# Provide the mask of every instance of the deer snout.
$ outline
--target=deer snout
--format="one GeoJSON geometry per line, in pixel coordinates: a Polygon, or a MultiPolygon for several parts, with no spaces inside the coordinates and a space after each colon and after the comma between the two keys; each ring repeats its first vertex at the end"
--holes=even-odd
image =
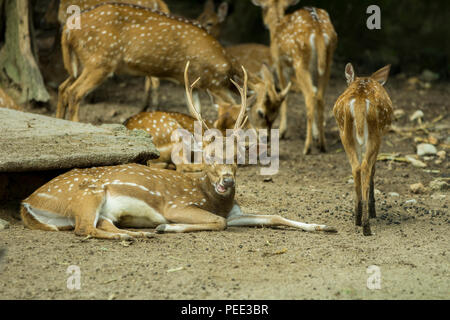
{"type": "Polygon", "coordinates": [[[224,187],[229,188],[234,186],[235,182],[233,177],[230,177],[226,176],[228,177],[224,177],[222,183],[224,187]]]}

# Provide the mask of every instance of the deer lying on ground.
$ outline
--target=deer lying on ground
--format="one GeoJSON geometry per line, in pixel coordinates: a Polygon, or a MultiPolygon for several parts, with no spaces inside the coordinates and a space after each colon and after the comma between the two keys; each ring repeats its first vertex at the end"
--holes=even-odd
{"type": "Polygon", "coordinates": [[[383,86],[387,81],[390,69],[390,65],[383,67],[369,77],[355,77],[353,66],[349,63],[345,68],[345,74],[348,84],[348,88],[337,100],[333,110],[339,128],[341,140],[351,165],[354,180],[356,197],[355,216],[355,225],[362,226],[364,235],[371,235],[369,218],[376,218],[374,190],[375,165],[381,142],[381,138],[390,125],[393,112],[390,98],[383,86]]]}
{"type": "Polygon", "coordinates": [[[237,68],[229,58],[224,48],[197,23],[138,6],[108,2],[80,15],[83,22],[80,30],[69,30],[66,24],[63,32],[62,43],[64,65],[71,76],[59,86],[57,117],[64,118],[68,107],[69,118],[74,121],[79,121],[78,111],[80,103],[85,95],[96,88],[108,77],[115,73],[151,76],[170,79],[182,83],[184,66],[189,59],[192,63],[193,73],[197,76],[202,76],[199,87],[210,91],[224,98],[233,101],[230,97],[231,87],[228,78],[239,75],[237,68]]]}
{"type": "MultiPolygon", "coordinates": [[[[263,18],[270,31],[271,41],[270,46],[273,60],[281,86],[285,87],[287,80],[291,78],[291,72],[295,73],[295,80],[294,87],[300,88],[304,96],[307,112],[307,132],[304,150],[304,154],[310,154],[313,138],[318,141],[318,147],[320,151],[325,152],[326,148],[324,126],[324,96],[330,74],[332,59],[337,43],[337,36],[328,14],[325,10],[310,7],[306,7],[288,15],[284,16],[284,11],[288,6],[296,4],[299,0],[251,0],[254,4],[263,7],[263,18]]],[[[287,103],[285,102],[281,111],[280,134],[284,137],[287,127],[287,103]]]]}
{"type": "MultiPolygon", "coordinates": [[[[224,230],[229,226],[287,226],[307,231],[322,231],[335,232],[335,228],[324,225],[308,224],[286,219],[280,216],[244,214],[235,201],[235,186],[236,164],[223,164],[216,160],[205,165],[203,173],[197,178],[174,171],[134,164],[84,169],[74,169],[52,180],[37,190],[21,203],[21,216],[24,223],[28,228],[53,231],[74,229],[76,235],[107,239],[126,239],[149,236],[150,233],[119,229],[116,224],[122,227],[152,228],[156,227],[156,232],[163,233],[224,230]]],[[[243,88],[238,88],[241,95],[241,111],[234,128],[237,132],[246,122],[245,116],[247,83],[245,75],[243,88]]],[[[192,90],[198,79],[192,85],[185,83],[189,108],[206,131],[208,127],[192,103],[192,90]]],[[[185,72],[187,78],[188,68],[187,64],[185,72]]]]}

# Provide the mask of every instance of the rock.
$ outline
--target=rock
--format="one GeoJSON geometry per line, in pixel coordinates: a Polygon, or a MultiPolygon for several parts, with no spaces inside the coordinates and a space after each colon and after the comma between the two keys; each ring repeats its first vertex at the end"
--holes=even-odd
{"type": "Polygon", "coordinates": [[[423,168],[427,167],[427,164],[421,161],[414,158],[414,156],[408,155],[405,157],[408,162],[411,163],[414,167],[423,168]]]}
{"type": "Polygon", "coordinates": [[[443,150],[440,151],[435,154],[440,158],[438,159],[445,160],[446,156],[446,152],[443,150]]]}
{"type": "Polygon", "coordinates": [[[406,200],[405,203],[406,204],[416,204],[417,202],[417,200],[415,199],[408,199],[410,200],[406,200]]]}
{"type": "Polygon", "coordinates": [[[425,188],[423,184],[421,183],[414,183],[416,184],[411,184],[410,187],[410,191],[415,194],[423,193],[425,190],[425,188]]]}
{"type": "Polygon", "coordinates": [[[430,189],[434,191],[443,191],[448,189],[448,185],[445,181],[436,179],[436,180],[431,181],[429,184],[430,189]]]}
{"type": "Polygon", "coordinates": [[[381,191],[379,189],[375,189],[374,192],[375,195],[381,195],[381,191]]]}
{"type": "Polygon", "coordinates": [[[354,184],[354,179],[353,178],[349,178],[351,179],[347,180],[347,183],[350,184],[354,184]]]}
{"type": "Polygon", "coordinates": [[[6,221],[2,219],[0,219],[0,230],[1,230],[9,228],[9,222],[6,221]]]}
{"type": "Polygon", "coordinates": [[[389,192],[388,195],[392,197],[399,197],[400,196],[399,193],[393,192],[389,192]]]}
{"type": "Polygon", "coordinates": [[[428,155],[435,155],[437,154],[437,150],[435,146],[431,144],[424,143],[417,145],[417,155],[421,156],[428,155]]]}
{"type": "Polygon", "coordinates": [[[439,74],[431,71],[432,70],[425,69],[420,76],[420,78],[423,82],[424,81],[430,82],[435,81],[439,79],[439,74]]]}
{"type": "Polygon", "coordinates": [[[421,120],[424,116],[424,115],[423,111],[419,110],[418,110],[410,117],[410,121],[421,120]]]}
{"type": "Polygon", "coordinates": [[[429,143],[433,145],[437,145],[439,141],[437,138],[432,135],[429,135],[428,138],[429,143]]]}

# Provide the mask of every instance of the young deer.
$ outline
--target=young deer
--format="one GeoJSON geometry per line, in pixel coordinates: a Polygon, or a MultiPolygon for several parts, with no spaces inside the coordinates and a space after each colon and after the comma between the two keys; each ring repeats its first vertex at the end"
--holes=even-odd
{"type": "Polygon", "coordinates": [[[371,235],[369,219],[376,217],[374,190],[375,165],[382,137],[390,124],[393,112],[390,98],[383,86],[387,81],[390,69],[390,65],[383,67],[369,77],[355,77],[353,66],[349,63],[345,68],[345,74],[349,88],[337,99],[333,112],[339,127],[341,140],[350,162],[354,180],[356,197],[355,216],[355,225],[362,226],[364,235],[371,235]]]}
{"type": "MultiPolygon", "coordinates": [[[[206,163],[203,173],[196,177],[169,170],[135,164],[85,169],[75,169],[60,176],[47,183],[22,202],[21,207],[21,215],[24,223],[28,228],[53,231],[74,229],[77,235],[108,239],[126,239],[149,236],[149,233],[130,231],[117,228],[115,224],[124,227],[150,228],[155,227],[157,232],[183,232],[224,230],[229,226],[288,226],[308,231],[323,231],[336,232],[334,228],[325,225],[309,224],[289,220],[279,216],[265,215],[248,215],[243,213],[235,201],[235,186],[236,164],[222,164],[218,162],[206,163]]],[[[192,104],[192,90],[198,79],[191,85],[185,83],[189,108],[206,130],[208,127],[192,104]]],[[[234,129],[239,130],[245,122],[246,94],[246,79],[243,88],[239,88],[242,100],[241,112],[234,129]]],[[[185,71],[187,79],[188,65],[185,71]]]]}
{"type": "Polygon", "coordinates": [[[225,20],[228,13],[228,2],[222,2],[219,6],[216,13],[214,2],[213,0],[207,0],[204,5],[203,11],[197,19],[198,22],[213,36],[218,40],[220,33],[221,25],[225,20]]]}
{"type": "Polygon", "coordinates": [[[196,76],[203,75],[198,87],[214,92],[228,100],[231,87],[228,78],[238,74],[237,69],[229,58],[224,48],[197,23],[181,18],[175,18],[163,13],[138,6],[116,3],[109,3],[100,5],[81,14],[81,29],[69,30],[66,24],[63,32],[62,41],[64,64],[70,75],[68,79],[60,85],[59,91],[57,117],[64,118],[68,105],[70,120],[79,121],[78,111],[80,103],[85,95],[96,88],[108,77],[115,73],[142,75],[171,79],[182,83],[184,66],[188,60],[192,61],[193,72],[196,76]]]}
{"type": "MultiPolygon", "coordinates": [[[[263,18],[270,31],[272,56],[280,83],[283,88],[293,72],[295,73],[294,86],[302,91],[305,101],[307,112],[307,132],[304,150],[304,154],[310,154],[313,138],[318,141],[318,147],[322,152],[326,152],[324,125],[324,96],[330,74],[332,59],[337,43],[337,35],[326,10],[308,7],[298,10],[291,14],[284,16],[284,11],[288,6],[296,4],[299,0],[251,0],[254,4],[263,7],[263,18]]],[[[281,111],[280,133],[283,137],[287,128],[287,103],[285,102],[281,111]]]]}

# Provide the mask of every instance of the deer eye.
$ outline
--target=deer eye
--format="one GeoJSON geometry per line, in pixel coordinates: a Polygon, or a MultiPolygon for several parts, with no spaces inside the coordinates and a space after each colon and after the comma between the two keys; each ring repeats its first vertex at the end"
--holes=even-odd
{"type": "Polygon", "coordinates": [[[263,112],[264,111],[258,110],[257,113],[260,118],[264,118],[265,116],[263,112]]]}

